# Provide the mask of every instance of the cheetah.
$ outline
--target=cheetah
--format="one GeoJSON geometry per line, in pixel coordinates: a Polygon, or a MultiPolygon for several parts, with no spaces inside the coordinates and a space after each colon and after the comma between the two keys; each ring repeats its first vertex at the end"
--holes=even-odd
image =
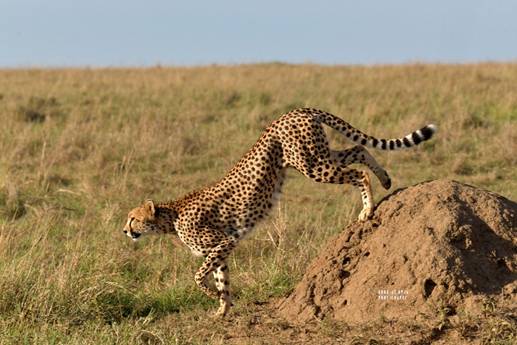
{"type": "Polygon", "coordinates": [[[324,111],[310,108],[300,108],[282,115],[266,129],[255,144],[219,182],[186,195],[177,200],[161,203],[148,200],[138,207],[130,211],[123,232],[135,241],[143,235],[152,234],[175,234],[195,255],[204,257],[204,262],[195,275],[195,283],[207,296],[220,300],[216,316],[226,316],[232,304],[229,288],[229,272],[226,260],[239,241],[249,234],[258,222],[266,216],[278,198],[284,181],[286,168],[291,167],[316,182],[341,184],[350,184],[359,188],[363,205],[358,217],[361,222],[372,216],[373,206],[370,178],[366,171],[347,168],[350,164],[359,163],[369,168],[377,177],[384,189],[392,187],[390,177],[365,148],[370,147],[383,150],[395,150],[413,147],[431,138],[436,130],[436,126],[430,124],[399,139],[378,139],[363,133],[340,118],[324,111]],[[322,124],[337,130],[356,145],[348,149],[337,151],[330,149],[322,124]],[[214,278],[216,291],[206,284],[211,272],[214,278]]]}

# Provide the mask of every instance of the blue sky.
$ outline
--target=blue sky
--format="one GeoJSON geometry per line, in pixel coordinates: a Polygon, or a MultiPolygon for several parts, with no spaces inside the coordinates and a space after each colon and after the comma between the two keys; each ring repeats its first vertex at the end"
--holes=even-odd
{"type": "Polygon", "coordinates": [[[150,0],[144,1],[122,0],[0,0],[0,67],[123,66],[226,64],[276,61],[294,63],[351,64],[373,64],[418,62],[438,62],[517,61],[517,0],[448,0],[420,1],[416,0],[366,1],[311,0],[285,1],[278,0],[244,1],[150,0]]]}

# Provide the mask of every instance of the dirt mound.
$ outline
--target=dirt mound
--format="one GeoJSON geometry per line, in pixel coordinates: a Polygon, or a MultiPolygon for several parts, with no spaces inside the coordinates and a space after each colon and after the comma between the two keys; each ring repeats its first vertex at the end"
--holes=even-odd
{"type": "Polygon", "coordinates": [[[490,303],[516,304],[517,287],[517,204],[499,195],[454,181],[439,180],[416,185],[393,193],[379,204],[371,221],[351,224],[345,231],[329,242],[328,246],[310,266],[292,294],[278,304],[280,315],[290,320],[303,322],[312,319],[332,318],[352,323],[359,323],[373,320],[379,317],[401,319],[439,312],[453,314],[461,310],[476,314],[490,303]]]}

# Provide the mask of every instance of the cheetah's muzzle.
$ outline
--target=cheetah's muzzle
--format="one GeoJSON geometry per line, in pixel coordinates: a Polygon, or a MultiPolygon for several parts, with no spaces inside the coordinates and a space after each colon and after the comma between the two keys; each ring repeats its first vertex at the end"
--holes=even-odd
{"type": "Polygon", "coordinates": [[[131,233],[131,235],[130,235],[133,241],[137,241],[141,235],[140,233],[131,233]]]}

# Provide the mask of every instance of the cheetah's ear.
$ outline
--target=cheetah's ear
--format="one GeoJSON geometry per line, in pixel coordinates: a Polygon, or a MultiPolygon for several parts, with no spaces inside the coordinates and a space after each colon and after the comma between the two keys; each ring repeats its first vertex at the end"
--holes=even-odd
{"type": "Polygon", "coordinates": [[[151,200],[149,199],[144,202],[144,209],[150,218],[153,219],[155,215],[156,212],[154,202],[151,200]]]}

